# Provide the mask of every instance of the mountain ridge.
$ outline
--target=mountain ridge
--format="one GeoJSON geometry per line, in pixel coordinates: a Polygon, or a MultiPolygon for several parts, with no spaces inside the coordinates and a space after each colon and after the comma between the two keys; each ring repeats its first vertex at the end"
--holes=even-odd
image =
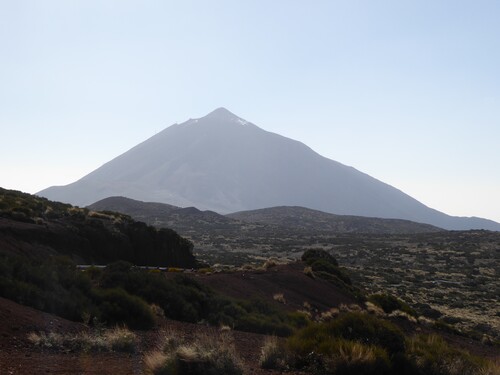
{"type": "Polygon", "coordinates": [[[183,208],[156,202],[142,202],[124,197],[108,197],[87,207],[92,210],[105,211],[113,211],[125,214],[151,225],[171,227],[182,235],[195,234],[199,235],[208,234],[212,231],[218,232],[243,232],[247,223],[252,223],[273,228],[281,228],[311,231],[315,232],[370,233],[388,234],[393,233],[418,233],[443,231],[443,229],[424,224],[398,219],[383,219],[330,214],[301,207],[276,207],[257,210],[238,212],[226,215],[221,215],[215,212],[206,210],[202,211],[194,207],[183,208]]]}
{"type": "Polygon", "coordinates": [[[428,207],[398,189],[353,168],[322,156],[303,143],[266,131],[220,107],[203,118],[189,120],[181,124],[174,124],[122,154],[72,184],[60,187],[52,187],[36,193],[47,198],[84,206],[110,196],[123,196],[142,201],[154,201],[181,206],[194,206],[202,210],[210,210],[223,214],[240,211],[279,206],[300,206],[335,214],[402,219],[425,223],[448,229],[479,229],[500,230],[500,224],[486,219],[453,217],[428,207]]]}

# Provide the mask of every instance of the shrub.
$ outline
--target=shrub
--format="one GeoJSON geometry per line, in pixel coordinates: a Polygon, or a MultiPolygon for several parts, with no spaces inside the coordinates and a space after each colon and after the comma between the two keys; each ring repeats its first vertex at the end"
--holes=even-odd
{"type": "Polygon", "coordinates": [[[73,320],[80,320],[82,311],[88,311],[94,308],[89,297],[89,292],[92,286],[88,277],[76,270],[76,266],[65,257],[54,257],[43,260],[29,258],[21,256],[16,256],[1,254],[0,259],[0,295],[20,303],[73,320]]]}
{"type": "Polygon", "coordinates": [[[402,311],[414,317],[418,317],[418,315],[415,310],[414,310],[407,304],[401,300],[395,297],[388,294],[373,294],[368,297],[368,300],[383,309],[385,313],[389,314],[396,310],[402,311]]]}
{"type": "Polygon", "coordinates": [[[403,333],[397,327],[391,323],[367,314],[350,312],[342,314],[336,319],[323,323],[314,323],[299,331],[290,338],[289,344],[295,353],[304,355],[313,351],[317,352],[321,345],[322,340],[327,342],[332,338],[340,338],[344,339],[382,347],[392,354],[404,351],[405,342],[403,333]]]}
{"type": "Polygon", "coordinates": [[[309,372],[321,374],[333,374],[337,375],[350,374],[382,375],[391,373],[391,364],[389,356],[386,350],[378,346],[366,344],[359,341],[350,340],[330,335],[323,335],[317,336],[317,331],[314,335],[306,337],[302,335],[290,337],[287,341],[287,347],[289,351],[288,358],[293,358],[292,366],[296,368],[304,369],[309,372]]]}
{"type": "Polygon", "coordinates": [[[305,262],[310,265],[311,264],[315,261],[318,260],[323,260],[333,265],[334,266],[338,267],[338,263],[336,259],[330,254],[324,250],[320,249],[309,249],[304,252],[301,258],[301,260],[305,262]]]}
{"type": "Polygon", "coordinates": [[[97,290],[93,293],[98,304],[99,312],[99,319],[109,324],[126,324],[130,327],[136,329],[148,329],[153,327],[155,321],[153,313],[148,304],[141,298],[130,294],[120,288],[97,290]]]}
{"type": "Polygon", "coordinates": [[[336,277],[346,284],[351,285],[351,281],[349,277],[338,267],[330,263],[323,259],[318,259],[311,263],[311,267],[313,271],[317,274],[321,273],[328,274],[332,275],[336,277]]]}
{"type": "Polygon", "coordinates": [[[450,347],[440,336],[434,335],[417,335],[408,340],[407,347],[407,355],[414,369],[414,373],[424,375],[469,375],[488,374],[498,370],[498,366],[484,359],[470,355],[469,353],[450,347]]]}

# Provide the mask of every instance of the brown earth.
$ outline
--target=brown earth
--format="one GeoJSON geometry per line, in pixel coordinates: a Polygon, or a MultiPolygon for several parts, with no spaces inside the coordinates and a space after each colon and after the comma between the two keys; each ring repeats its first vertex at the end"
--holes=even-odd
{"type": "Polygon", "coordinates": [[[353,304],[357,301],[350,295],[324,280],[311,278],[304,273],[305,264],[301,262],[296,262],[291,264],[273,266],[265,271],[259,270],[229,273],[219,273],[207,275],[194,274],[197,280],[226,295],[236,298],[243,299],[258,298],[273,302],[290,311],[304,309],[304,302],[308,302],[314,310],[325,311],[333,307],[337,307],[341,304],[353,304]],[[274,301],[273,296],[283,293],[286,303],[284,304],[274,301]]]}

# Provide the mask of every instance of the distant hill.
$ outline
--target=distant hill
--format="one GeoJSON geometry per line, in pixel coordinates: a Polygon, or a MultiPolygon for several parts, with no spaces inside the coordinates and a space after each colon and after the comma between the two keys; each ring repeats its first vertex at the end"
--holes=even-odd
{"type": "Polygon", "coordinates": [[[427,224],[416,223],[411,221],[396,219],[384,219],[342,215],[336,215],[301,207],[273,207],[259,210],[243,211],[227,215],[227,217],[246,222],[257,223],[286,227],[292,229],[315,231],[326,231],[336,233],[349,233],[353,232],[364,233],[391,234],[412,233],[424,233],[442,231],[443,229],[427,224]]]}
{"type": "Polygon", "coordinates": [[[111,211],[119,212],[130,216],[135,219],[157,227],[164,227],[171,228],[183,235],[199,235],[212,232],[216,230],[240,230],[241,222],[224,216],[212,211],[202,211],[194,207],[183,208],[163,203],[143,202],[123,197],[109,197],[89,205],[88,208],[92,210],[111,211]]]}
{"type": "Polygon", "coordinates": [[[339,233],[366,233],[387,234],[420,233],[441,231],[441,229],[430,225],[395,219],[383,219],[338,215],[334,215],[301,207],[277,207],[259,210],[239,212],[223,216],[212,211],[201,211],[193,207],[183,208],[161,203],[143,202],[123,197],[109,197],[87,207],[92,210],[109,210],[123,213],[151,225],[171,227],[183,235],[192,235],[201,236],[205,234],[226,234],[237,235],[248,231],[248,223],[257,224],[251,230],[265,232],[294,232],[299,231],[313,233],[326,232],[339,233]]]}
{"type": "Polygon", "coordinates": [[[143,201],[153,201],[185,207],[192,206],[224,214],[238,211],[280,206],[299,206],[335,214],[385,218],[395,218],[430,224],[441,228],[458,230],[473,229],[500,230],[500,224],[486,219],[453,217],[428,207],[399,190],[351,167],[323,157],[302,143],[264,130],[220,107],[204,117],[173,125],[114,159],[72,184],[48,188],[39,192],[40,196],[81,206],[85,206],[109,196],[124,196],[143,201]]]}
{"type": "Polygon", "coordinates": [[[0,188],[0,252],[19,254],[41,258],[53,255],[67,255],[78,263],[105,264],[119,260],[125,260],[138,265],[161,266],[174,266],[191,268],[196,266],[196,261],[192,253],[193,244],[170,229],[157,229],[122,214],[109,212],[103,213],[56,202],[24,193],[0,188]]]}

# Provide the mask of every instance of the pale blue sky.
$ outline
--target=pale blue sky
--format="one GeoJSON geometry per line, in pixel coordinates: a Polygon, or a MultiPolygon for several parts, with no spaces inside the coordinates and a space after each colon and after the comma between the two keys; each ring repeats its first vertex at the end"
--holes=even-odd
{"type": "Polygon", "coordinates": [[[267,130],[302,141],[322,155],[354,167],[396,187],[432,207],[453,215],[480,216],[500,221],[500,11],[500,1],[352,1],[143,1],[105,0],[17,1],[0,0],[0,186],[34,193],[48,186],[70,183],[171,124],[199,117],[221,106],[267,130]]]}

